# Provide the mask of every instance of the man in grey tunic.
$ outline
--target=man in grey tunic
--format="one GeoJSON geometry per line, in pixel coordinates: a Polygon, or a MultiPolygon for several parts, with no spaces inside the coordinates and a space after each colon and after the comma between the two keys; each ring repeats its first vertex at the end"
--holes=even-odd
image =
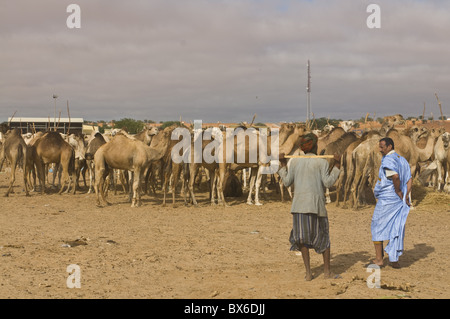
{"type": "Polygon", "coordinates": [[[286,187],[294,184],[294,194],[291,208],[291,212],[293,217],[293,227],[290,236],[291,250],[301,251],[305,266],[306,274],[305,279],[309,281],[313,278],[310,267],[310,262],[309,249],[312,248],[318,253],[323,254],[324,266],[324,274],[325,278],[333,278],[330,267],[330,249],[329,226],[325,201],[324,188],[330,188],[337,181],[340,171],[340,160],[341,156],[337,154],[334,155],[334,167],[330,170],[329,164],[327,160],[322,158],[315,158],[317,151],[317,136],[312,133],[310,133],[302,137],[300,144],[302,151],[312,158],[291,158],[288,168],[286,158],[284,158],[284,154],[280,154],[280,161],[281,167],[278,173],[286,187]]]}

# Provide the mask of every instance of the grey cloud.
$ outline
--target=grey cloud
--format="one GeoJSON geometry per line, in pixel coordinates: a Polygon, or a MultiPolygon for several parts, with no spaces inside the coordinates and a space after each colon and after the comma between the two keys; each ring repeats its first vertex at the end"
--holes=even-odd
{"type": "Polygon", "coordinates": [[[306,116],[306,63],[309,58],[312,64],[312,110],[316,117],[359,118],[370,112],[380,116],[396,113],[417,116],[425,101],[431,105],[435,102],[434,92],[438,92],[443,102],[449,99],[448,89],[450,81],[448,58],[450,51],[446,30],[450,30],[450,5],[444,1],[377,1],[381,8],[382,29],[370,30],[365,25],[368,1],[261,1],[239,0],[221,1],[199,0],[175,1],[49,1],[3,1],[0,8],[0,39],[2,43],[0,54],[0,121],[18,110],[17,116],[53,116],[53,93],[59,94],[58,107],[64,111],[66,99],[70,101],[71,115],[88,119],[116,119],[127,117],[166,120],[180,118],[222,122],[248,120],[257,112],[259,121],[275,121],[304,120],[306,116]],[[70,30],[65,26],[66,6],[73,2],[79,4],[82,11],[82,29],[70,30]]]}

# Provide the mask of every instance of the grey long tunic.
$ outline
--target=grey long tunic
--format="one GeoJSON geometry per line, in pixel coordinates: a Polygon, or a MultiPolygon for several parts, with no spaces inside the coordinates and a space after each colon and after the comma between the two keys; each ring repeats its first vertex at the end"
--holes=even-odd
{"type": "MultiPolygon", "coordinates": [[[[290,186],[294,183],[294,194],[291,209],[291,213],[312,213],[316,214],[320,217],[327,217],[327,213],[325,205],[325,201],[324,188],[330,188],[335,183],[339,176],[340,170],[334,166],[332,170],[328,175],[329,165],[327,160],[320,158],[292,158],[289,163],[289,168],[284,167],[277,171],[286,187],[290,186]]],[[[306,155],[316,155],[310,153],[306,155]]]]}

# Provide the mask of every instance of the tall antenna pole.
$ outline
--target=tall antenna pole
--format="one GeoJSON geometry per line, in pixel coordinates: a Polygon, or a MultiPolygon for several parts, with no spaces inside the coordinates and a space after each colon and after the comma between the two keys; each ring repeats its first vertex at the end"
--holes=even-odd
{"type": "Polygon", "coordinates": [[[307,89],[307,113],[306,120],[308,124],[310,120],[311,109],[310,106],[311,99],[310,95],[311,91],[311,83],[310,66],[310,62],[308,59],[307,68],[307,89]]]}

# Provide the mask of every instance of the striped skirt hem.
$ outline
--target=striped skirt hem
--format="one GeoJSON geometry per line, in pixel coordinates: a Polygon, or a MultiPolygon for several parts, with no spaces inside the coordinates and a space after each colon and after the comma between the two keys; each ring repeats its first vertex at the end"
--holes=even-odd
{"type": "Polygon", "coordinates": [[[318,253],[323,253],[326,249],[330,247],[329,228],[328,217],[318,217],[317,214],[292,213],[293,217],[293,227],[291,231],[289,240],[291,244],[290,251],[299,251],[302,245],[303,246],[314,249],[318,253]]]}

